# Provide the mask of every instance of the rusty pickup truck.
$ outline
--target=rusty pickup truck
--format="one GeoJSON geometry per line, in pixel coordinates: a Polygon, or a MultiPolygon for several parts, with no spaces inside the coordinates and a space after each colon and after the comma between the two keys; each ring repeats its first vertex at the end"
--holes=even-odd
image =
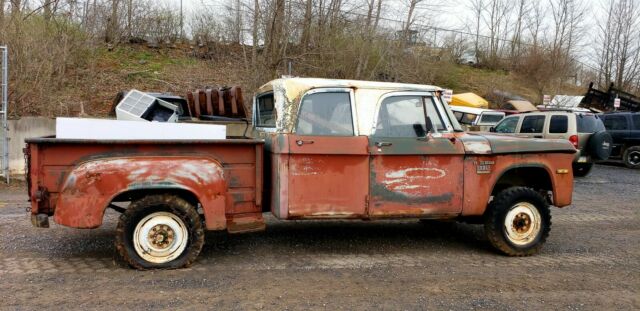
{"type": "Polygon", "coordinates": [[[572,162],[576,149],[566,140],[527,139],[492,135],[464,133],[447,105],[441,100],[441,88],[424,85],[307,78],[284,78],[274,80],[259,88],[253,100],[253,138],[200,141],[150,141],[67,140],[50,137],[28,139],[25,150],[31,219],[35,227],[49,227],[49,216],[58,224],[74,228],[90,229],[101,226],[107,208],[121,212],[116,231],[115,248],[124,261],[138,269],[177,268],[191,265],[203,247],[205,230],[225,230],[231,233],[260,231],[265,228],[263,213],[270,212],[277,218],[285,220],[334,219],[368,220],[410,218],[429,223],[436,221],[460,221],[483,224],[489,243],[502,253],[512,256],[524,256],[538,253],[548,236],[551,224],[550,205],[561,207],[571,204],[573,187],[572,162]]]}

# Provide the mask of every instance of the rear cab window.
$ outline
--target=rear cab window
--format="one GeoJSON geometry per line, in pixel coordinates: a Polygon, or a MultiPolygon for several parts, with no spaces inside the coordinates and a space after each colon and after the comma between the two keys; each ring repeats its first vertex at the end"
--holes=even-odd
{"type": "Polygon", "coordinates": [[[275,107],[274,96],[272,92],[268,93],[262,94],[256,97],[256,114],[255,126],[258,127],[275,128],[276,124],[276,119],[277,115],[275,107]]]}

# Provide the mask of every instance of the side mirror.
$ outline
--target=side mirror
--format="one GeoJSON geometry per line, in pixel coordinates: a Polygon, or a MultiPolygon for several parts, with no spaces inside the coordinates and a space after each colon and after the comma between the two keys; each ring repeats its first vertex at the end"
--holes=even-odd
{"type": "Polygon", "coordinates": [[[490,127],[489,131],[492,132],[496,132],[496,131],[495,127],[490,127]]]}

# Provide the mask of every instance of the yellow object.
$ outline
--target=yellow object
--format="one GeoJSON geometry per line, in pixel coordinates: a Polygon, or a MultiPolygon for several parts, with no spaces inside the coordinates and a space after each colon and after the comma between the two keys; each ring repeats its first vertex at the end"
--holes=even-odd
{"type": "Polygon", "coordinates": [[[568,174],[569,172],[569,170],[567,169],[557,169],[557,173],[560,174],[568,174]]]}
{"type": "Polygon", "coordinates": [[[451,100],[450,105],[458,106],[462,106],[488,109],[488,101],[474,93],[462,93],[460,94],[454,94],[451,100]]]}

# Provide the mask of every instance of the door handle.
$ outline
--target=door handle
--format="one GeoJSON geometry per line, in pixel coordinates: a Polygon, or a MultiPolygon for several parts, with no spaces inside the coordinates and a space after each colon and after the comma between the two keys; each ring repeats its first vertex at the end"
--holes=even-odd
{"type": "Polygon", "coordinates": [[[298,146],[302,146],[304,144],[312,144],[315,142],[312,140],[297,140],[296,143],[298,146]]]}
{"type": "Polygon", "coordinates": [[[393,144],[390,142],[376,142],[375,144],[377,147],[390,146],[393,144]]]}
{"type": "Polygon", "coordinates": [[[541,135],[535,135],[532,137],[537,138],[543,138],[543,136],[541,135]]]}

